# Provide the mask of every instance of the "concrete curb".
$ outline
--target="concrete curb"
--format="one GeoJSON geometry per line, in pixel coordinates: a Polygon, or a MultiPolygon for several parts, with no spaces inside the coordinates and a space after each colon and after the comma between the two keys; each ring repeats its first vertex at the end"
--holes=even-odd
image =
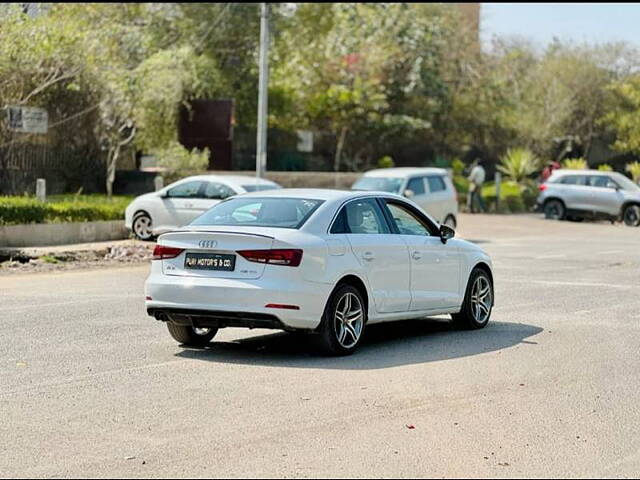
{"type": "Polygon", "coordinates": [[[129,236],[123,220],[109,221],[45,224],[28,224],[4,226],[0,227],[0,247],[34,247],[73,244],[125,239],[129,236]]]}

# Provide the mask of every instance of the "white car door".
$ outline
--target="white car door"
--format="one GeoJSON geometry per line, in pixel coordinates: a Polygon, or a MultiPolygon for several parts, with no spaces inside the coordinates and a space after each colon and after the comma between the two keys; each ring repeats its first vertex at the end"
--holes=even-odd
{"type": "Polygon", "coordinates": [[[411,298],[409,272],[410,268],[408,250],[406,245],[398,235],[392,235],[389,226],[380,206],[374,198],[352,200],[344,206],[341,213],[345,226],[345,233],[352,250],[355,256],[365,272],[372,294],[376,311],[382,313],[400,312],[408,310],[411,298]]]}
{"type": "Polygon", "coordinates": [[[453,242],[442,243],[436,226],[409,205],[393,200],[385,199],[388,214],[393,219],[397,234],[405,242],[409,249],[411,270],[410,278],[411,292],[411,302],[410,311],[446,309],[460,305],[461,300],[459,280],[460,264],[460,252],[453,242]]]}
{"type": "Polygon", "coordinates": [[[166,215],[163,215],[166,219],[163,225],[157,224],[157,228],[164,231],[181,227],[189,223],[201,213],[201,206],[197,204],[200,197],[200,193],[203,186],[203,181],[199,180],[192,181],[183,183],[169,189],[162,199],[163,207],[166,215]]]}

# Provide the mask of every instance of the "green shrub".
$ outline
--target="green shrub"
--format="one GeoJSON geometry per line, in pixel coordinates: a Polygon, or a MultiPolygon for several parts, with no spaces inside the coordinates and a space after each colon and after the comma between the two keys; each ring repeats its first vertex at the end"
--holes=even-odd
{"type": "Polygon", "coordinates": [[[461,176],[464,174],[465,164],[460,159],[456,158],[451,162],[451,167],[453,171],[454,176],[461,176]]]}
{"type": "Polygon", "coordinates": [[[201,151],[194,149],[189,151],[178,142],[174,141],[165,148],[153,151],[153,153],[158,159],[158,165],[165,169],[163,176],[165,180],[165,184],[171,183],[187,176],[200,174],[206,172],[209,162],[209,151],[207,147],[201,151]]]}
{"type": "Polygon", "coordinates": [[[500,163],[496,168],[509,179],[517,183],[522,184],[541,167],[541,162],[531,151],[521,148],[508,149],[506,154],[501,157],[500,163]]]}
{"type": "Polygon", "coordinates": [[[629,163],[626,164],[625,170],[631,174],[633,181],[637,183],[640,182],[640,162],[636,161],[635,162],[629,163]]]}
{"type": "Polygon", "coordinates": [[[588,168],[588,164],[584,158],[575,158],[573,159],[567,159],[562,162],[562,167],[566,169],[583,170],[588,168]]]}
{"type": "Polygon", "coordinates": [[[108,198],[102,195],[80,196],[64,195],[50,197],[46,203],[41,202],[33,197],[0,197],[0,225],[24,224],[33,223],[55,223],[118,220],[124,218],[124,211],[131,200],[128,196],[108,198]]]}
{"type": "Polygon", "coordinates": [[[605,163],[600,165],[597,167],[598,171],[613,171],[613,168],[608,164],[605,163]]]}
{"type": "Polygon", "coordinates": [[[395,162],[391,156],[386,155],[380,158],[377,163],[377,167],[380,168],[392,168],[395,166],[395,162]]]}

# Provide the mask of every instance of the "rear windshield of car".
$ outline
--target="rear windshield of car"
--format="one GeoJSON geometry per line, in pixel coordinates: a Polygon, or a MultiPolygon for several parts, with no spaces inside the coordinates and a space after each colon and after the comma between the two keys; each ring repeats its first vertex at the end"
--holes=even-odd
{"type": "Polygon", "coordinates": [[[247,185],[241,185],[244,190],[245,188],[246,192],[249,192],[265,191],[268,190],[278,189],[282,188],[277,185],[260,184],[260,185],[253,184],[249,184],[247,185]]]}
{"type": "Polygon", "coordinates": [[[321,200],[297,198],[268,198],[246,197],[235,197],[218,204],[194,220],[190,225],[245,226],[254,226],[299,229],[323,202],[321,200]]]}
{"type": "Polygon", "coordinates": [[[402,184],[404,180],[402,177],[377,177],[363,176],[353,184],[352,188],[353,190],[376,191],[380,191],[394,193],[399,193],[402,184]]]}

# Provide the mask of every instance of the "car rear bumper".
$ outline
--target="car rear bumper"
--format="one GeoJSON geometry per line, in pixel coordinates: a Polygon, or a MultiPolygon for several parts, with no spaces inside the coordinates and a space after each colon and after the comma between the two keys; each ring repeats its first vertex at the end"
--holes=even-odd
{"type": "Polygon", "coordinates": [[[285,285],[280,281],[271,283],[264,278],[252,280],[189,277],[165,275],[160,273],[152,273],[145,284],[146,308],[149,314],[156,317],[169,317],[159,319],[180,322],[209,322],[209,326],[226,326],[256,328],[274,328],[286,330],[313,330],[319,326],[326,302],[331,291],[331,285],[297,281],[285,285]],[[266,305],[288,306],[290,308],[273,308],[266,305]]]}

